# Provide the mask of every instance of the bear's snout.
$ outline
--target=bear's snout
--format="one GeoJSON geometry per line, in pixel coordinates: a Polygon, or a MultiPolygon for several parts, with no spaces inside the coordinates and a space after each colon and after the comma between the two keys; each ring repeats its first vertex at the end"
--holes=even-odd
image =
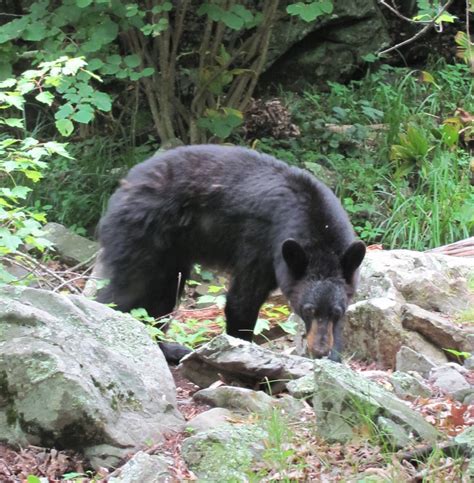
{"type": "Polygon", "coordinates": [[[329,355],[333,346],[333,321],[313,320],[306,337],[308,353],[315,358],[322,358],[329,355]]]}

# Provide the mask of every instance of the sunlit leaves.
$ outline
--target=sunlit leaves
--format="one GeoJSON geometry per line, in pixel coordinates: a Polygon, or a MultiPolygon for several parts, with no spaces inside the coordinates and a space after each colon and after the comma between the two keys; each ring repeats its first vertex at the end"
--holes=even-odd
{"type": "Polygon", "coordinates": [[[318,0],[320,1],[302,2],[298,2],[287,6],[287,13],[293,16],[298,16],[303,20],[307,22],[311,22],[315,20],[320,16],[332,13],[334,6],[333,1],[329,0],[318,0]]]}
{"type": "Polygon", "coordinates": [[[69,119],[63,118],[64,119],[60,119],[56,120],[55,125],[61,135],[67,137],[71,135],[74,129],[74,127],[73,123],[69,119]]]}

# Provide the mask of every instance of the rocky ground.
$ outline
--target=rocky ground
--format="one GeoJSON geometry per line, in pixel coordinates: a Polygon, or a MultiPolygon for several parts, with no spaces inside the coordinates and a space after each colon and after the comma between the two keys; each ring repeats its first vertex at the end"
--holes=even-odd
{"type": "MultiPolygon", "coordinates": [[[[138,322],[78,296],[67,298],[53,292],[82,293],[95,247],[43,267],[27,260],[45,291],[5,292],[0,304],[0,315],[6,321],[0,362],[0,387],[7,398],[0,398],[0,423],[8,434],[11,408],[22,407],[23,415],[62,438],[63,426],[49,427],[51,418],[37,413],[36,393],[44,399],[53,386],[61,396],[73,394],[89,418],[86,423],[61,405],[47,404],[57,422],[73,417],[80,438],[94,427],[93,440],[83,441],[92,458],[72,452],[19,443],[21,449],[0,445],[0,482],[71,480],[96,481],[176,481],[202,479],[212,464],[232,467],[250,481],[296,480],[355,481],[469,481],[469,457],[473,446],[474,404],[474,363],[472,357],[464,362],[473,345],[472,283],[466,263],[455,257],[438,257],[403,251],[373,253],[366,259],[358,299],[348,313],[346,342],[353,354],[346,354],[344,366],[316,363],[294,355],[305,353],[304,340],[296,335],[279,338],[288,309],[278,297],[260,315],[271,322],[271,330],[258,337],[264,348],[219,336],[190,356],[180,370],[174,367],[168,376],[161,354],[138,322]],[[206,438],[229,454],[237,452],[247,468],[226,455],[212,455],[204,445],[206,438]],[[160,443],[136,444],[147,439],[143,434],[152,424],[165,435],[160,443]],[[365,418],[346,427],[344,419],[327,418],[328,414],[365,418]],[[159,417],[138,410],[148,404],[165,412],[159,417]],[[143,417],[141,431],[130,432],[127,423],[143,417]],[[177,426],[175,431],[163,431],[162,418],[177,426]],[[137,452],[113,451],[127,446],[141,449],[137,452]],[[112,447],[102,448],[96,441],[113,441],[112,447]],[[356,410],[344,411],[356,400],[356,410]]],[[[185,327],[192,318],[191,330],[201,330],[200,324],[210,319],[205,337],[213,337],[222,329],[220,308],[213,306],[190,310],[187,305],[174,316],[185,327]]],[[[24,278],[28,277],[28,267],[12,264],[24,278]]],[[[11,431],[7,439],[20,442],[25,437],[11,431]]]]}

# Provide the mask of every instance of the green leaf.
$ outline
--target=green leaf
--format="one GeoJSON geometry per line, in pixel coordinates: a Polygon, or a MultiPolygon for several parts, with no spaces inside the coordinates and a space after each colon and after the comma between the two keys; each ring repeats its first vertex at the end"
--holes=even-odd
{"type": "Polygon", "coordinates": [[[240,30],[243,26],[244,25],[244,21],[242,18],[231,11],[227,11],[229,12],[224,12],[224,13],[221,18],[222,22],[227,26],[232,29],[236,30],[240,30]]]}
{"type": "Polygon", "coordinates": [[[155,69],[151,67],[148,67],[141,71],[141,75],[145,77],[153,75],[155,71],[155,69]]]}
{"type": "Polygon", "coordinates": [[[220,6],[213,4],[209,3],[205,3],[201,5],[197,11],[198,16],[207,15],[212,20],[217,22],[222,20],[222,18],[225,12],[220,6]]]}
{"type": "Polygon", "coordinates": [[[112,103],[110,96],[107,93],[95,91],[93,95],[91,96],[90,101],[93,104],[100,110],[107,112],[111,111],[112,103]]]}
{"type": "Polygon", "coordinates": [[[10,79],[6,79],[1,82],[0,83],[0,89],[14,87],[12,86],[16,85],[16,80],[12,78],[8,78],[10,79]]]}
{"type": "Polygon", "coordinates": [[[31,188],[24,186],[16,186],[12,188],[11,193],[12,197],[24,199],[31,190],[31,188]]]}
{"type": "Polygon", "coordinates": [[[134,55],[129,55],[125,57],[124,56],[124,61],[127,66],[131,68],[134,68],[139,66],[141,61],[139,56],[136,54],[132,54],[134,55]]]}
{"type": "Polygon", "coordinates": [[[87,98],[91,96],[94,92],[94,90],[89,84],[83,83],[79,83],[76,85],[78,93],[82,98],[87,98]]]}
{"type": "Polygon", "coordinates": [[[72,122],[68,119],[63,118],[56,121],[55,124],[56,128],[57,128],[61,135],[67,137],[71,135],[74,129],[74,126],[72,122]]]}
{"type": "Polygon", "coordinates": [[[94,111],[92,107],[88,104],[82,104],[77,107],[77,111],[73,114],[72,119],[80,123],[86,124],[90,122],[94,117],[94,111]]]}
{"type": "Polygon", "coordinates": [[[92,2],[92,0],[76,0],[76,5],[81,8],[85,8],[91,4],[92,2]]]}
{"type": "Polygon", "coordinates": [[[24,31],[22,35],[23,40],[30,41],[38,41],[42,40],[47,36],[48,32],[45,24],[38,22],[29,25],[24,31]]]}
{"type": "Polygon", "coordinates": [[[256,323],[253,333],[256,335],[262,334],[261,333],[270,329],[270,324],[268,320],[259,318],[256,323]]]}
{"type": "Polygon", "coordinates": [[[107,62],[114,65],[120,65],[122,61],[122,59],[120,55],[114,54],[115,55],[111,55],[106,58],[107,62]]]}
{"type": "Polygon", "coordinates": [[[92,58],[88,63],[87,68],[93,71],[100,69],[104,64],[104,63],[101,59],[97,58],[92,58]]]}
{"type": "Polygon", "coordinates": [[[74,110],[73,106],[69,103],[65,104],[59,108],[55,114],[55,119],[63,119],[68,117],[72,115],[74,111],[74,110]]]}
{"type": "Polygon", "coordinates": [[[0,248],[6,248],[9,252],[17,250],[22,243],[22,239],[20,237],[13,234],[6,228],[0,228],[0,248]]]}
{"type": "Polygon", "coordinates": [[[22,118],[7,118],[2,120],[3,123],[11,127],[22,128],[24,127],[24,123],[22,118]]]}
{"type": "Polygon", "coordinates": [[[20,93],[23,94],[30,92],[35,89],[36,85],[35,83],[31,82],[26,82],[20,81],[18,84],[18,88],[20,93]]]}
{"type": "Polygon", "coordinates": [[[291,15],[300,17],[303,21],[309,22],[313,21],[318,17],[324,14],[330,14],[333,10],[333,2],[329,0],[324,0],[322,1],[315,1],[308,3],[299,2],[287,6],[287,13],[291,15]]]}
{"type": "Polygon", "coordinates": [[[63,143],[52,142],[48,142],[44,144],[45,148],[49,150],[50,152],[58,154],[69,159],[73,159],[73,157],[67,152],[65,146],[67,146],[63,143]]]}
{"type": "Polygon", "coordinates": [[[22,170],[26,177],[36,183],[37,182],[42,178],[42,174],[40,172],[32,170],[22,170]]]}
{"type": "Polygon", "coordinates": [[[35,97],[35,99],[49,106],[51,106],[54,100],[54,96],[49,92],[47,91],[43,91],[35,97]]]}

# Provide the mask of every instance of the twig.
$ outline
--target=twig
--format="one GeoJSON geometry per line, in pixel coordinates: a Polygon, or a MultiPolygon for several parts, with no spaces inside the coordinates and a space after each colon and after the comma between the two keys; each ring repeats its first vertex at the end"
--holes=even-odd
{"type": "MultiPolygon", "coordinates": [[[[61,285],[65,282],[64,278],[63,278],[55,272],[46,267],[46,266],[34,258],[29,255],[22,253],[20,257],[31,265],[23,264],[17,260],[11,257],[6,256],[7,259],[12,263],[25,269],[30,270],[30,273],[34,274],[38,277],[39,276],[43,282],[51,288],[55,288],[54,287],[53,283],[45,278],[42,272],[43,272],[60,283],[61,285]]],[[[80,294],[80,292],[76,287],[72,286],[70,290],[77,294],[80,294]]]]}
{"type": "Polygon", "coordinates": [[[97,257],[98,251],[94,253],[94,254],[84,261],[77,264],[62,273],[66,273],[75,272],[77,269],[89,264],[91,262],[97,257]]]}
{"type": "Polygon", "coordinates": [[[429,476],[435,474],[439,474],[439,472],[450,468],[454,466],[455,462],[456,461],[452,460],[443,465],[442,466],[430,469],[425,469],[421,471],[416,474],[410,479],[409,478],[409,483],[415,483],[420,481],[421,480],[425,481],[423,480],[429,476]]]}
{"type": "Polygon", "coordinates": [[[389,48],[379,52],[378,55],[380,57],[390,52],[408,44],[411,43],[417,39],[422,36],[427,32],[433,27],[434,27],[438,19],[447,9],[451,4],[453,0],[448,0],[446,4],[441,8],[436,16],[422,29],[410,38],[399,43],[389,48]]]}
{"type": "Polygon", "coordinates": [[[410,23],[417,24],[421,24],[429,23],[432,21],[416,21],[407,17],[400,13],[397,9],[392,6],[388,4],[383,0],[378,0],[378,3],[382,5],[388,9],[394,14],[401,19],[410,23]]]}
{"type": "Polygon", "coordinates": [[[53,292],[57,293],[60,289],[64,287],[69,286],[68,288],[72,289],[72,288],[76,289],[77,288],[72,285],[69,284],[71,284],[75,281],[80,280],[87,278],[82,275],[75,277],[68,280],[64,280],[62,283],[55,287],[52,291],[53,292]]]}

